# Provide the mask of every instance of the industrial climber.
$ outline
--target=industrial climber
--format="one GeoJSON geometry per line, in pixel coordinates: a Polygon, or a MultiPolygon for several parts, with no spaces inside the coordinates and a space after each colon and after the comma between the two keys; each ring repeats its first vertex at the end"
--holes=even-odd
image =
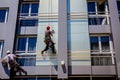
{"type": "Polygon", "coordinates": [[[44,51],[46,51],[50,48],[52,49],[52,53],[56,53],[54,45],[55,44],[52,39],[52,38],[54,31],[55,30],[50,31],[50,26],[47,26],[46,29],[45,33],[44,42],[46,45],[44,49],[44,50],[43,49],[41,53],[43,56],[44,51]]]}
{"type": "Polygon", "coordinates": [[[15,69],[17,69],[18,73],[19,71],[21,75],[21,72],[25,73],[26,76],[27,74],[27,72],[23,69],[22,68],[17,62],[16,59],[16,55],[12,54],[9,50],[7,51],[6,52],[7,55],[3,58],[2,58],[1,62],[3,63],[1,64],[7,64],[7,65],[10,70],[10,76],[11,80],[12,80],[12,79],[15,74],[15,69]]]}

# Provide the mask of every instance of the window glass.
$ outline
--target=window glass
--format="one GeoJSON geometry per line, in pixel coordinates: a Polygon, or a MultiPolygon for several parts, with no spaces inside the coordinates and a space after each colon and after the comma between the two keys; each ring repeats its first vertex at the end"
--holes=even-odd
{"type": "Polygon", "coordinates": [[[105,4],[107,3],[104,2],[102,3],[98,3],[97,9],[98,7],[98,13],[101,14],[105,13],[105,4]]]}
{"type": "Polygon", "coordinates": [[[36,60],[36,56],[34,55],[21,55],[23,56],[19,55],[17,59],[17,63],[18,62],[20,66],[35,66],[36,60]]]}
{"type": "Polygon", "coordinates": [[[28,51],[35,51],[36,49],[36,37],[31,37],[33,38],[29,38],[28,43],[28,51]]]}
{"type": "Polygon", "coordinates": [[[109,37],[107,36],[102,36],[101,39],[102,51],[110,51],[109,41],[109,37]]]}
{"type": "Polygon", "coordinates": [[[0,22],[5,22],[7,18],[7,14],[8,10],[6,9],[0,9],[0,22]]]}
{"type": "Polygon", "coordinates": [[[39,5],[38,3],[24,3],[26,4],[22,4],[22,6],[20,10],[21,10],[22,16],[37,16],[39,5]]]}
{"type": "Polygon", "coordinates": [[[3,47],[4,42],[2,41],[0,41],[0,59],[2,57],[2,53],[3,47]]]}
{"type": "Polygon", "coordinates": [[[120,1],[117,1],[117,5],[119,14],[120,14],[120,1]]]}
{"type": "Polygon", "coordinates": [[[113,44],[111,43],[110,42],[110,36],[92,36],[90,37],[91,47],[91,53],[92,51],[91,55],[91,59],[92,65],[113,65],[115,63],[114,60],[114,52],[112,48],[110,52],[110,47],[113,48],[113,44]],[[97,51],[98,52],[95,51],[96,49],[97,51]]]}
{"type": "Polygon", "coordinates": [[[97,25],[97,21],[96,18],[89,18],[88,21],[89,21],[89,25],[97,25]]]}
{"type": "Polygon", "coordinates": [[[91,14],[95,14],[96,11],[95,6],[95,2],[88,2],[88,13],[91,14]]]}
{"type": "Polygon", "coordinates": [[[29,4],[22,4],[22,12],[21,10],[22,15],[27,16],[28,16],[29,10],[29,4]]]}
{"type": "Polygon", "coordinates": [[[88,2],[88,13],[91,14],[105,14],[105,12],[108,12],[108,7],[107,0],[104,0],[102,1],[97,0],[93,2],[88,2]]]}
{"type": "Polygon", "coordinates": [[[22,38],[18,38],[18,42],[17,51],[20,51],[18,52],[22,51],[22,53],[35,53],[36,49],[36,37],[20,37],[22,38]]]}
{"type": "Polygon", "coordinates": [[[89,25],[106,25],[107,23],[106,16],[105,18],[103,17],[97,18],[93,17],[95,18],[90,18],[88,19],[89,23],[89,25]]]}
{"type": "Polygon", "coordinates": [[[99,42],[98,44],[99,40],[98,42],[98,37],[90,37],[91,46],[91,50],[95,50],[98,51],[99,49],[99,42]]]}
{"type": "Polygon", "coordinates": [[[26,38],[19,38],[18,41],[18,46],[17,50],[20,51],[25,51],[26,45],[26,38]]]}
{"type": "Polygon", "coordinates": [[[38,26],[38,20],[21,20],[20,22],[20,26],[38,26]]]}
{"type": "Polygon", "coordinates": [[[92,57],[91,61],[92,59],[92,65],[113,65],[114,64],[114,60],[112,60],[113,56],[112,57],[110,52],[110,54],[104,54],[106,53],[102,54],[93,54],[91,55],[92,57]]]}
{"type": "Polygon", "coordinates": [[[32,4],[31,7],[31,14],[32,12],[31,16],[37,16],[38,10],[38,6],[40,5],[36,4],[32,4]]]}

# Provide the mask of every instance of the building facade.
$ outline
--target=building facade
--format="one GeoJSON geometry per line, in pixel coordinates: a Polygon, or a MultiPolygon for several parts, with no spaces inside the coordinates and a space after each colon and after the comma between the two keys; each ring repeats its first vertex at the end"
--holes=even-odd
{"type": "MultiPolygon", "coordinates": [[[[13,53],[18,56],[17,62],[27,71],[27,75],[21,75],[20,76],[18,72],[14,77],[15,79],[20,80],[28,79],[29,80],[73,80],[73,79],[78,80],[120,80],[120,34],[120,22],[119,18],[120,4],[120,0],[1,0],[0,5],[0,58],[2,58],[6,55],[5,51],[9,50],[13,53]],[[44,37],[44,33],[47,25],[49,25],[51,29],[55,31],[52,38],[55,43],[56,54],[51,52],[51,48],[42,55],[41,56],[41,51],[45,48],[44,37]]],[[[0,79],[9,79],[9,70],[0,63],[0,79]]]]}

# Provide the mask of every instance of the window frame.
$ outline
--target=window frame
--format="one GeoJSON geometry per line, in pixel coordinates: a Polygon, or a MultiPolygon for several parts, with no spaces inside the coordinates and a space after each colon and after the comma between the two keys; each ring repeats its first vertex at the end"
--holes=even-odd
{"type": "MultiPolygon", "coordinates": [[[[89,3],[95,3],[95,12],[92,12],[92,14],[97,14],[97,2],[95,1],[88,1],[87,4],[89,3]]],[[[90,13],[88,9],[88,14],[91,14],[91,11],[90,13]]],[[[87,5],[87,6],[88,6],[89,5],[87,5]]]]}
{"type": "Polygon", "coordinates": [[[39,8],[39,3],[37,2],[22,2],[20,5],[20,9],[19,10],[20,16],[34,16],[34,15],[32,14],[36,14],[35,15],[36,16],[38,16],[39,8]],[[28,13],[24,13],[22,12],[22,8],[23,4],[28,4],[29,6],[28,13]],[[32,4],[38,4],[38,12],[36,13],[30,13],[32,12],[32,4]]]}
{"type": "MultiPolygon", "coordinates": [[[[98,52],[105,52],[102,50],[102,46],[101,37],[108,36],[109,38],[109,46],[110,50],[108,50],[109,53],[112,49],[113,51],[113,45],[111,40],[111,36],[107,35],[90,35],[90,37],[98,37],[98,45],[99,49],[98,52]]],[[[94,53],[94,50],[90,51],[92,52],[93,51],[94,53]]],[[[91,40],[90,43],[91,45],[91,40]]],[[[95,52],[96,52],[96,51],[95,50],[95,52]]]]}
{"type": "Polygon", "coordinates": [[[91,25],[109,25],[109,20],[110,20],[108,16],[98,16],[100,17],[96,16],[89,16],[88,19],[88,24],[91,25]]]}
{"type": "MultiPolygon", "coordinates": [[[[18,35],[17,40],[16,44],[17,42],[16,47],[15,51],[16,49],[16,54],[19,54],[17,55],[21,54],[20,55],[24,54],[22,55],[26,54],[30,55],[28,54],[33,55],[31,54],[35,55],[36,54],[36,49],[35,50],[35,51],[30,51],[28,50],[29,44],[28,43],[30,38],[36,38],[36,44],[37,42],[37,36],[19,36],[18,35]],[[25,50],[20,51],[18,50],[19,44],[19,39],[21,38],[25,38],[26,39],[25,46],[25,50]]],[[[35,47],[36,48],[36,45],[35,47]]]]}
{"type": "Polygon", "coordinates": [[[109,25],[110,23],[109,11],[109,7],[108,2],[107,0],[104,2],[105,6],[105,9],[103,13],[103,11],[99,11],[98,7],[99,9],[98,5],[99,6],[96,0],[90,1],[92,0],[87,0],[87,4],[91,2],[92,4],[92,2],[95,3],[95,12],[90,13],[88,9],[88,19],[89,23],[87,24],[92,25],[109,25]],[[94,23],[95,20],[96,23],[94,23]]]}
{"type": "Polygon", "coordinates": [[[21,19],[21,20],[19,20],[19,25],[20,27],[37,27],[38,26],[38,19],[34,19],[33,17],[32,19],[21,19]],[[28,25],[25,25],[25,24],[24,25],[21,25],[22,24],[22,21],[28,21],[23,23],[27,23],[27,24],[30,23],[29,21],[34,21],[35,25],[31,25],[31,24],[28,25]],[[27,22],[28,22],[28,23],[27,22]]]}
{"type": "Polygon", "coordinates": [[[6,23],[8,19],[9,8],[0,8],[0,10],[5,10],[6,12],[5,11],[5,16],[3,21],[0,21],[0,23],[6,23]]]}
{"type": "MultiPolygon", "coordinates": [[[[103,11],[102,12],[101,11],[99,11],[98,7],[99,8],[98,2],[96,0],[93,0],[93,1],[90,0],[87,0],[87,4],[90,2],[94,2],[95,3],[95,13],[94,14],[90,14],[89,11],[88,12],[89,15],[98,15],[98,14],[101,15],[101,13],[102,13],[102,15],[108,14],[109,11],[109,5],[107,4],[107,0],[105,1],[105,9],[104,12],[103,11]],[[106,5],[108,5],[106,6],[106,5]],[[106,9],[107,8],[107,9],[106,9]]],[[[87,5],[88,6],[88,5],[87,5]]]]}
{"type": "Polygon", "coordinates": [[[2,40],[0,40],[0,58],[2,58],[3,53],[4,41],[2,40]]]}
{"type": "Polygon", "coordinates": [[[35,54],[31,55],[18,55],[17,53],[18,58],[17,56],[17,62],[18,62],[20,66],[35,66],[36,64],[36,55],[35,54]]]}
{"type": "MultiPolygon", "coordinates": [[[[115,63],[115,53],[114,55],[115,51],[114,53],[113,41],[110,35],[90,35],[90,37],[95,37],[93,36],[98,37],[99,50],[96,52],[97,51],[92,51],[91,49],[91,63],[93,66],[97,66],[110,65],[114,65],[115,63]],[[111,49],[107,52],[102,51],[102,46],[101,37],[105,37],[103,36],[108,36],[109,38],[109,47],[111,49]],[[109,62],[104,62],[104,61],[108,61],[109,62]]],[[[91,40],[90,43],[91,45],[91,40]]]]}

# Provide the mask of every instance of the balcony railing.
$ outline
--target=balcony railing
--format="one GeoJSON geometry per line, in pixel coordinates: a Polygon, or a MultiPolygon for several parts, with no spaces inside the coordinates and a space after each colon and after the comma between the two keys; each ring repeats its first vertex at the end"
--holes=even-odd
{"type": "MultiPolygon", "coordinates": [[[[115,55],[112,53],[101,53],[95,52],[97,53],[85,54],[86,55],[82,54],[82,55],[79,53],[71,55],[68,56],[69,65],[85,65],[100,66],[104,66],[115,65],[115,55]],[[77,63],[81,63],[82,64],[77,64],[77,63]]],[[[52,65],[57,65],[57,61],[58,61],[57,55],[49,55],[45,54],[45,56],[28,55],[16,55],[18,56],[17,60],[20,65],[23,66],[36,66],[36,62],[41,63],[43,63],[39,65],[50,65],[52,62],[52,65]]]]}
{"type": "Polygon", "coordinates": [[[89,15],[88,19],[89,23],[89,25],[109,25],[110,23],[110,19],[108,15],[89,15]]]}

